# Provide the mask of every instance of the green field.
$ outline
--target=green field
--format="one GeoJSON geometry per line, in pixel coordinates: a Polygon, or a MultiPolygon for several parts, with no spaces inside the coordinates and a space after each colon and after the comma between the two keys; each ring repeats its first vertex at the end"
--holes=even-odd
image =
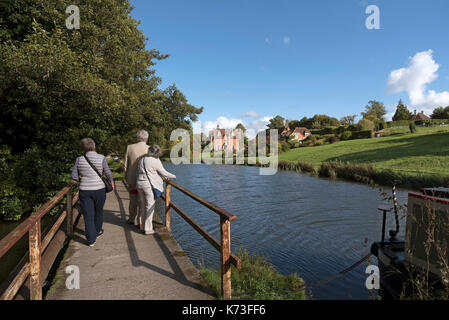
{"type": "Polygon", "coordinates": [[[449,176],[449,126],[439,126],[437,127],[417,127],[417,133],[411,134],[407,128],[394,128],[388,129],[392,135],[386,137],[345,141],[320,146],[296,148],[280,154],[278,160],[299,161],[310,163],[317,167],[323,162],[336,160],[356,164],[369,164],[380,171],[386,170],[409,175],[440,175],[449,176]]]}

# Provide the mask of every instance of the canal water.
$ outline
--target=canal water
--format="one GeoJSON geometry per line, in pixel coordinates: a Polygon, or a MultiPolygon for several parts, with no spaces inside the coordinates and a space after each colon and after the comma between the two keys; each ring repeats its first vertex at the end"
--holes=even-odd
{"type": "MultiPolygon", "coordinates": [[[[379,190],[362,184],[316,178],[309,175],[283,171],[271,176],[260,176],[258,167],[218,165],[175,165],[165,162],[164,167],[177,176],[177,183],[238,216],[237,220],[231,222],[231,239],[232,251],[235,252],[241,247],[252,253],[262,253],[266,255],[281,274],[297,273],[309,284],[331,276],[350,266],[368,253],[372,242],[380,240],[382,216],[377,209],[379,204],[387,203],[379,190]]],[[[368,264],[378,264],[374,257],[368,262],[364,263],[345,275],[326,284],[311,288],[312,299],[369,299],[370,295],[365,286],[366,277],[365,270],[368,264]]],[[[220,259],[219,253],[174,211],[172,217],[172,233],[196,266],[218,266],[220,259]]],[[[172,200],[213,236],[220,240],[219,216],[172,187],[172,200]]],[[[398,190],[399,203],[404,204],[407,200],[407,190],[398,190]]],[[[389,215],[387,231],[394,228],[394,215],[389,215]]],[[[405,221],[401,219],[401,236],[403,236],[405,221]]],[[[391,189],[385,188],[386,193],[391,196],[391,189]]]]}

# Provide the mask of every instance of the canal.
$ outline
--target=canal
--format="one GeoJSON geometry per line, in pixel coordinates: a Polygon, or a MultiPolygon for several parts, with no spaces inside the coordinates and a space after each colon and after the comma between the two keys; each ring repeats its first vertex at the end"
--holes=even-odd
{"type": "MultiPolygon", "coordinates": [[[[163,164],[167,170],[177,175],[177,183],[238,216],[238,220],[231,222],[231,241],[233,253],[242,247],[252,253],[262,253],[267,256],[281,274],[297,273],[309,284],[331,276],[348,267],[368,253],[371,242],[380,240],[381,226],[381,214],[377,209],[378,205],[386,202],[378,189],[362,184],[316,178],[309,175],[283,171],[271,176],[260,176],[258,167],[219,165],[175,165],[167,163],[163,164]]],[[[172,233],[196,266],[217,267],[220,259],[219,253],[188,224],[172,210],[172,233]]],[[[311,288],[312,299],[369,299],[369,293],[365,286],[366,276],[364,272],[368,263],[364,263],[343,276],[323,285],[311,288]]],[[[172,200],[213,236],[220,240],[219,216],[172,187],[172,200]]],[[[24,237],[0,262],[0,281],[4,280],[12,268],[24,254],[27,247],[27,237],[24,237]]],[[[20,223],[18,222],[0,222],[0,239],[20,223]]],[[[398,195],[400,205],[407,201],[407,190],[399,190],[398,195]]],[[[391,230],[394,226],[394,216],[390,215],[388,225],[391,230]]],[[[402,219],[400,237],[404,232],[404,222],[402,219]]],[[[374,256],[369,263],[377,264],[374,256]]],[[[163,203],[159,202],[158,209],[163,208],[163,203]]],[[[392,190],[386,188],[389,196],[392,190]]],[[[159,214],[163,217],[163,209],[159,214]]]]}
{"type": "MultiPolygon", "coordinates": [[[[258,167],[217,165],[176,165],[165,163],[165,169],[177,175],[177,183],[238,216],[238,220],[231,222],[231,241],[233,253],[241,247],[252,253],[262,253],[268,256],[279,272],[284,274],[297,273],[309,284],[331,276],[348,267],[368,253],[372,242],[380,240],[381,230],[381,214],[377,209],[378,205],[386,202],[378,189],[362,184],[316,178],[309,175],[283,171],[271,176],[260,176],[258,167]]],[[[195,265],[213,267],[217,266],[220,260],[219,253],[179,216],[173,211],[172,216],[172,233],[195,265]]],[[[364,263],[345,275],[331,282],[311,289],[313,299],[369,299],[369,293],[365,286],[365,270],[368,263],[364,263]]],[[[204,228],[219,240],[219,216],[200,205],[172,187],[172,200],[204,228]]],[[[407,202],[407,190],[398,190],[399,204],[407,202]]],[[[394,216],[390,214],[387,231],[394,228],[394,216]]],[[[401,237],[404,232],[404,219],[401,219],[401,237]]],[[[377,264],[374,256],[369,263],[377,264]]],[[[391,194],[391,189],[386,187],[385,191],[391,194]]]]}

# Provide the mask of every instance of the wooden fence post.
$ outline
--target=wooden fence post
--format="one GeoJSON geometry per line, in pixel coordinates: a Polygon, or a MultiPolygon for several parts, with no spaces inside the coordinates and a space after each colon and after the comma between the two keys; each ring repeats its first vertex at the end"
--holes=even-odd
{"type": "Polygon", "coordinates": [[[72,237],[73,233],[73,220],[72,201],[72,187],[70,187],[70,189],[68,193],[67,194],[67,207],[66,205],[67,218],[66,223],[67,221],[67,235],[68,237],[72,237]]]}
{"type": "Polygon", "coordinates": [[[223,299],[227,300],[231,299],[231,269],[230,256],[231,252],[230,243],[230,223],[229,219],[221,216],[220,218],[221,230],[221,269],[222,291],[223,299]]]}
{"type": "Polygon", "coordinates": [[[30,271],[30,300],[42,300],[41,274],[41,223],[39,218],[34,224],[29,231],[29,249],[30,271]]]}
{"type": "Polygon", "coordinates": [[[171,221],[170,208],[171,190],[171,185],[167,183],[166,186],[165,205],[165,211],[166,223],[166,227],[168,232],[171,232],[171,221]]]}

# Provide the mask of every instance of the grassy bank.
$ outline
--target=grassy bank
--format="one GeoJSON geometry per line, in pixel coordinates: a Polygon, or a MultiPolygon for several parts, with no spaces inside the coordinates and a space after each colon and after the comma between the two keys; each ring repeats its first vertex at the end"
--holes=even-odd
{"type": "MultiPolygon", "coordinates": [[[[305,283],[297,274],[287,275],[283,275],[278,273],[273,265],[262,255],[251,255],[245,250],[239,250],[237,256],[242,260],[242,266],[240,271],[236,269],[232,266],[231,274],[232,292],[232,299],[241,300],[302,300],[306,300],[305,287],[305,283]]],[[[213,290],[218,298],[222,300],[221,289],[221,274],[219,268],[213,269],[203,267],[199,270],[202,276],[213,290]]]]}
{"type": "Polygon", "coordinates": [[[384,185],[391,185],[396,179],[401,186],[414,188],[449,185],[449,126],[440,127],[418,128],[418,132],[413,134],[409,133],[406,128],[392,128],[389,137],[344,141],[327,145],[294,149],[279,155],[279,169],[284,170],[291,170],[302,172],[315,173],[322,177],[339,178],[352,181],[374,183],[384,185]]]}
{"type": "Polygon", "coordinates": [[[293,149],[279,155],[279,160],[294,161],[299,161],[309,163],[318,168],[325,162],[335,161],[348,162],[354,164],[369,164],[377,170],[388,170],[394,172],[417,176],[427,174],[445,175],[449,176],[449,126],[440,127],[418,128],[418,132],[414,134],[409,134],[406,128],[392,128],[392,135],[387,137],[344,141],[332,144],[314,147],[299,148],[293,149]]]}

